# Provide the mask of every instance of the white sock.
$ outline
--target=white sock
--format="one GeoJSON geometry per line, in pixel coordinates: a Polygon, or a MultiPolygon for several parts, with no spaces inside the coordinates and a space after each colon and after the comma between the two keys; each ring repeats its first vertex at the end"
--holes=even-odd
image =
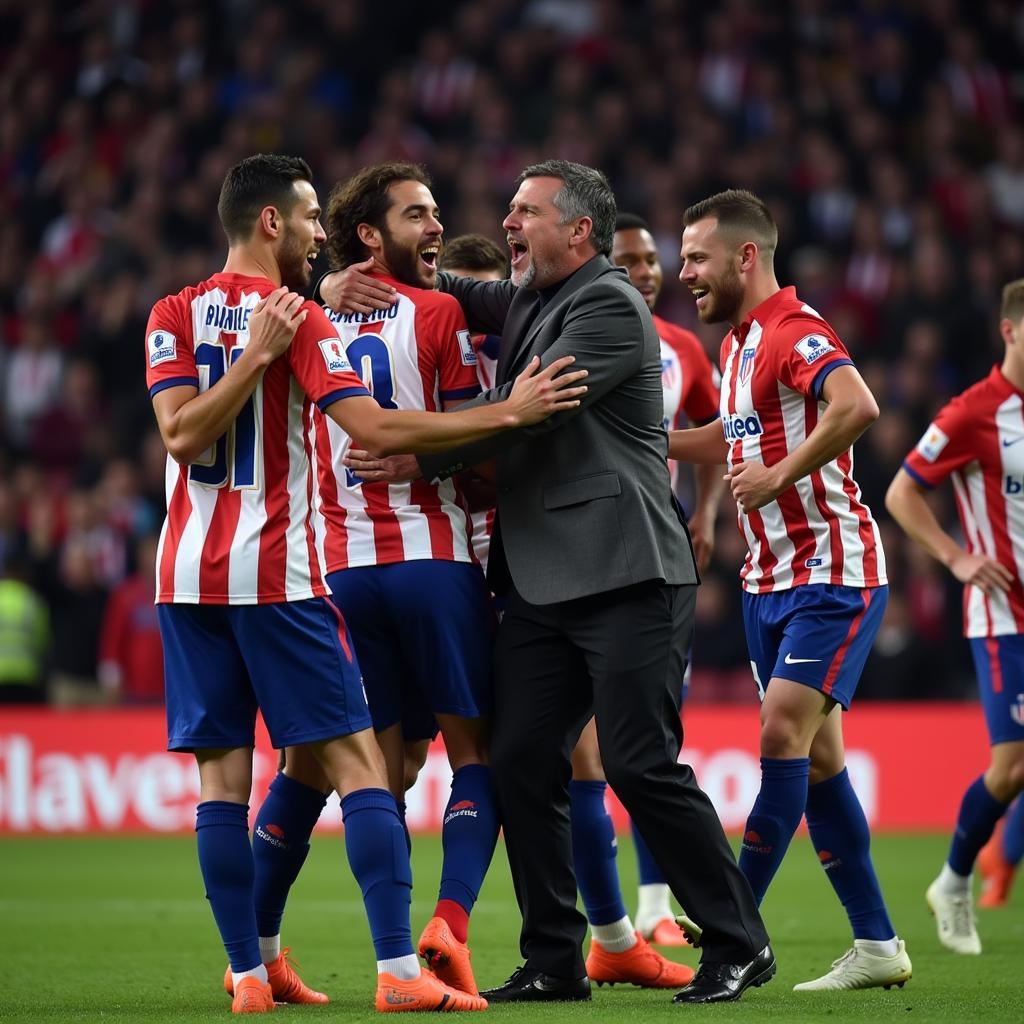
{"type": "Polygon", "coordinates": [[[277,960],[281,952],[281,943],[280,934],[272,936],[259,936],[259,946],[262,960],[264,964],[269,964],[277,960]]]}
{"type": "Polygon", "coordinates": [[[409,954],[404,956],[377,961],[377,974],[386,972],[391,974],[399,980],[414,980],[419,977],[421,971],[418,959],[415,954],[409,954]]]}
{"type": "Polygon", "coordinates": [[[859,949],[879,957],[894,957],[899,951],[899,938],[895,936],[888,940],[871,940],[855,939],[855,946],[859,949]]]}
{"type": "Polygon", "coordinates": [[[636,945],[637,939],[632,923],[628,915],[615,922],[603,925],[591,925],[592,935],[607,952],[614,953],[624,952],[636,945]]]}
{"type": "Polygon", "coordinates": [[[638,885],[638,907],[636,917],[637,924],[641,931],[652,928],[663,919],[673,920],[674,916],[670,902],[670,887],[664,883],[651,883],[638,885]]]}
{"type": "Polygon", "coordinates": [[[948,862],[943,865],[942,870],[936,881],[939,891],[949,896],[969,896],[971,876],[963,876],[953,871],[948,862]]]}
{"type": "Polygon", "coordinates": [[[265,965],[261,964],[253,969],[241,972],[232,972],[233,988],[237,988],[237,986],[242,979],[248,977],[255,977],[264,983],[268,983],[268,973],[265,965]]]}

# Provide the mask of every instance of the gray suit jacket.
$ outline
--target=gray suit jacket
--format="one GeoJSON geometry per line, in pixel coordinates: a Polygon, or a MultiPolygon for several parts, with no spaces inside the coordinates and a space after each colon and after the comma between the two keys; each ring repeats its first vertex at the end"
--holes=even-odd
{"type": "Polygon", "coordinates": [[[536,354],[545,366],[560,356],[574,354],[576,368],[586,368],[588,391],[578,409],[444,453],[418,457],[426,479],[445,478],[497,456],[498,515],[488,574],[495,592],[507,590],[508,576],[526,601],[541,605],[587,596],[650,580],[693,585],[698,579],[683,516],[672,493],[667,462],[659,340],[649,310],[623,270],[598,255],[580,268],[538,312],[539,293],[519,289],[508,281],[484,282],[441,274],[439,287],[459,299],[472,330],[502,335],[495,387],[469,404],[500,401],[510,392],[513,380],[536,354]]]}

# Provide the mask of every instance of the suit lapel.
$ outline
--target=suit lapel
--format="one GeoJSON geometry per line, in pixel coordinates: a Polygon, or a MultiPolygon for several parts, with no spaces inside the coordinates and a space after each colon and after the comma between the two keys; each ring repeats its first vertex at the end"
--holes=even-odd
{"type": "Polygon", "coordinates": [[[506,382],[522,370],[529,359],[533,340],[554,310],[565,303],[582,287],[612,267],[606,256],[598,255],[580,268],[551,301],[540,307],[540,296],[524,308],[522,317],[510,325],[506,322],[506,331],[496,372],[496,380],[500,383],[506,382]]]}

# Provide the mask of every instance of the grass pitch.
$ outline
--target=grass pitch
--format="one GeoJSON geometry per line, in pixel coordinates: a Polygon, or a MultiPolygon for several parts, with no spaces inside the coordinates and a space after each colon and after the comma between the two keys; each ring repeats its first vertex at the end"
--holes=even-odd
{"type": "MultiPolygon", "coordinates": [[[[202,890],[192,837],[5,839],[0,844],[0,929],[6,985],[0,1004],[0,1020],[150,1024],[230,1021],[228,1000],[220,986],[225,960],[202,890]]],[[[592,1004],[492,1008],[488,1013],[505,1021],[570,1020],[602,1022],[655,1022],[702,1018],[718,1022],[903,1020],[913,1022],[1024,1021],[1024,891],[1019,887],[1009,907],[979,914],[984,953],[979,957],[956,956],[940,948],[922,894],[944,858],[948,840],[943,836],[878,836],[874,843],[876,865],[897,927],[914,962],[914,978],[904,989],[828,995],[792,993],[792,984],[822,974],[850,944],[846,921],[806,838],[796,840],[762,908],[780,965],[775,981],[734,1004],[711,1007],[672,1006],[671,994],[622,987],[595,989],[592,1004]]],[[[279,1007],[284,1021],[355,1021],[373,1017],[374,958],[359,894],[349,872],[340,836],[316,836],[307,864],[293,891],[283,930],[307,981],[332,996],[328,1007],[279,1007]]],[[[518,964],[518,915],[501,845],[474,916],[470,935],[480,987],[501,983],[518,964]]],[[[440,840],[420,836],[414,851],[413,941],[431,912],[440,862],[440,840]]],[[[635,902],[635,861],[629,839],[621,842],[620,868],[629,907],[635,902]]],[[[697,953],[685,951],[670,954],[695,965],[697,953]]]]}

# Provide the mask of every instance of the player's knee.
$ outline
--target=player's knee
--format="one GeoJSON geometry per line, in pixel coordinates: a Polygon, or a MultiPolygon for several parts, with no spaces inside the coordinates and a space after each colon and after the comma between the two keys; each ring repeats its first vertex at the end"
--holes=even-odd
{"type": "Polygon", "coordinates": [[[760,753],[762,757],[781,759],[808,756],[809,741],[803,734],[798,722],[790,718],[781,716],[774,716],[765,720],[762,726],[760,736],[760,753]]]}
{"type": "Polygon", "coordinates": [[[986,775],[986,785],[994,797],[1002,802],[1008,803],[1024,790],[1024,755],[1006,763],[993,763],[986,775]]]}

